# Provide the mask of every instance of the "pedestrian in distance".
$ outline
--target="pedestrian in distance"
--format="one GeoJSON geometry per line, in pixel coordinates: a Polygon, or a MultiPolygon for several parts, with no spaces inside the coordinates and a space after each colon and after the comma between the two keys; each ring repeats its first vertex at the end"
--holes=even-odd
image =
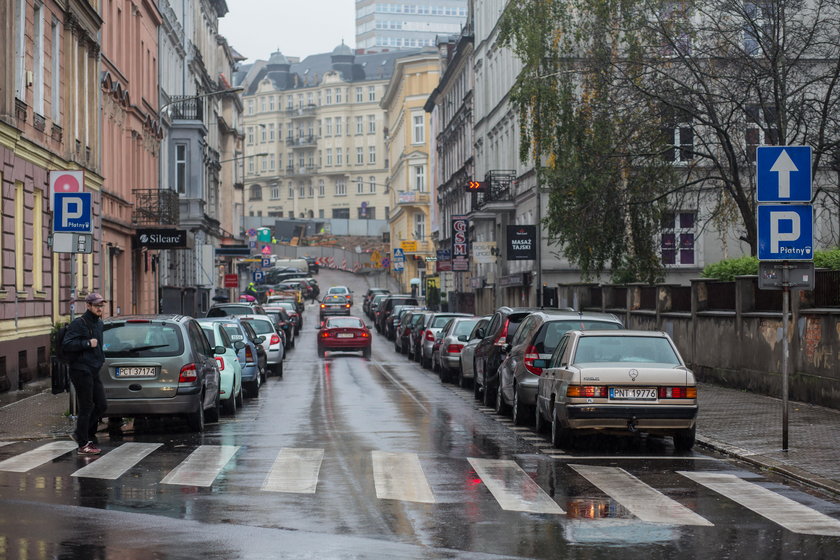
{"type": "Polygon", "coordinates": [[[107,406],[104,387],[99,376],[100,369],[104,363],[104,355],[102,347],[103,329],[102,317],[106,300],[98,293],[92,292],[84,300],[86,307],[86,312],[72,321],[64,338],[63,345],[66,351],[71,354],[69,377],[75,389],[78,403],[78,416],[75,430],[71,437],[78,443],[78,455],[97,455],[102,453],[97,444],[96,433],[99,421],[107,406]]]}

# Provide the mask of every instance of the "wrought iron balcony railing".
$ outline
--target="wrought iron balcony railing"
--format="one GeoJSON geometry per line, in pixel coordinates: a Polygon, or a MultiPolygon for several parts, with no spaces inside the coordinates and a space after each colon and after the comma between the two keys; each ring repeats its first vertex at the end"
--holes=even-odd
{"type": "Polygon", "coordinates": [[[176,96],[171,98],[170,105],[166,110],[173,120],[190,120],[203,121],[203,99],[197,99],[193,97],[176,96]]]}
{"type": "Polygon", "coordinates": [[[177,225],[179,221],[179,194],[173,190],[159,189],[133,189],[135,205],[132,220],[135,225],[177,225]]]}

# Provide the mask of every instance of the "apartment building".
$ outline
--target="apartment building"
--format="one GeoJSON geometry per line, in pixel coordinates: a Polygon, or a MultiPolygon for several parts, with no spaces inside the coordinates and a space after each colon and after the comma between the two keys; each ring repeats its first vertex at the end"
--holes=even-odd
{"type": "Polygon", "coordinates": [[[459,33],[467,15],[467,0],[428,0],[418,1],[356,0],[356,46],[359,52],[378,52],[397,49],[409,49],[435,46],[436,36],[441,35],[454,35],[459,33]]]}

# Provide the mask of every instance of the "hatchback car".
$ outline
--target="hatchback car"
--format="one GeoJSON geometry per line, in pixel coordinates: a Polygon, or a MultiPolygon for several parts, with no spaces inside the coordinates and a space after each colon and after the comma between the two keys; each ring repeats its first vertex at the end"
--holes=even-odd
{"type": "Polygon", "coordinates": [[[570,330],[605,330],[622,329],[623,325],[617,317],[611,314],[597,313],[581,313],[553,310],[545,310],[532,313],[526,317],[517,330],[509,345],[504,346],[502,350],[506,357],[499,368],[499,387],[496,393],[496,411],[500,414],[512,413],[514,424],[523,425],[531,421],[535,403],[538,382],[543,370],[533,364],[536,359],[549,360],[563,335],[570,330]]]}
{"type": "Polygon", "coordinates": [[[395,333],[402,317],[408,310],[418,309],[418,307],[413,305],[399,305],[394,307],[391,314],[391,318],[386,325],[385,337],[389,340],[395,340],[395,333]]]}
{"type": "Polygon", "coordinates": [[[378,294],[374,295],[370,302],[369,306],[368,316],[375,324],[377,320],[379,313],[379,305],[391,294],[378,294]]]}
{"type": "Polygon", "coordinates": [[[460,360],[461,352],[468,339],[469,335],[480,319],[479,317],[455,317],[450,319],[438,335],[441,341],[437,352],[433,354],[433,368],[437,367],[442,382],[451,381],[453,376],[457,376],[460,368],[460,360]]]}
{"type": "Polygon", "coordinates": [[[371,355],[372,337],[369,329],[361,318],[349,316],[347,317],[330,317],[325,320],[323,325],[318,329],[317,340],[318,356],[326,357],[326,352],[341,351],[361,351],[364,357],[369,359],[371,355]]]}
{"type": "Polygon", "coordinates": [[[284,342],[284,348],[286,351],[295,347],[296,341],[296,323],[289,314],[287,309],[282,306],[272,306],[266,305],[264,314],[272,318],[275,322],[275,327],[278,332],[283,334],[284,342]]]}
{"type": "Polygon", "coordinates": [[[470,317],[470,314],[460,313],[439,313],[435,312],[428,316],[426,320],[419,338],[420,344],[418,345],[419,351],[418,360],[422,366],[431,369],[432,367],[432,352],[436,334],[442,329],[451,318],[458,317],[470,317]]]}
{"type": "Polygon", "coordinates": [[[421,336],[427,320],[434,312],[429,310],[424,310],[417,312],[413,312],[409,328],[410,330],[406,344],[406,352],[409,358],[416,361],[420,360],[420,348],[422,344],[421,336]]]}
{"type": "Polygon", "coordinates": [[[217,319],[197,319],[212,348],[220,345],[226,348],[226,352],[215,357],[220,373],[220,403],[223,411],[227,414],[234,415],[237,409],[243,405],[242,368],[237,354],[239,350],[244,349],[245,345],[241,340],[233,341],[227,331],[222,327],[223,322],[217,319]]]}
{"type": "Polygon", "coordinates": [[[641,432],[672,437],[677,451],[689,451],[694,445],[698,407],[696,381],[692,371],[685,364],[672,340],[666,333],[634,330],[588,331],[573,330],[564,334],[550,360],[535,360],[534,366],[546,368],[538,383],[535,426],[540,432],[547,421],[551,423],[551,442],[557,447],[572,444],[576,435],[591,432],[631,435],[641,432]]]}
{"type": "Polygon", "coordinates": [[[303,324],[303,316],[297,311],[297,307],[295,303],[291,301],[278,301],[274,302],[267,303],[267,309],[281,307],[286,310],[294,325],[294,330],[295,336],[299,334],[303,324]]]}
{"type": "Polygon", "coordinates": [[[421,308],[408,308],[401,316],[399,323],[395,329],[394,343],[395,351],[402,354],[407,354],[411,338],[411,326],[414,315],[423,311],[428,311],[421,308]]]}
{"type": "MultiPolygon", "coordinates": [[[[474,355],[475,349],[484,337],[486,329],[490,322],[491,316],[481,317],[468,335],[460,354],[460,363],[458,383],[462,388],[473,382],[474,376],[474,355]]],[[[474,387],[475,397],[478,398],[479,394],[475,384],[474,387]]]]}
{"type": "Polygon", "coordinates": [[[351,311],[351,304],[342,294],[329,294],[324,296],[319,306],[319,317],[322,322],[325,317],[331,316],[342,315],[350,316],[351,311]]]}
{"type": "Polygon", "coordinates": [[[221,318],[216,320],[220,321],[223,328],[234,342],[240,341],[244,343],[244,348],[240,349],[237,354],[242,371],[242,384],[248,398],[258,398],[261,384],[267,364],[267,355],[262,345],[263,337],[257,335],[250,324],[241,322],[236,318],[221,318]]]}
{"type": "Polygon", "coordinates": [[[363,312],[370,317],[370,304],[375,296],[381,294],[390,294],[390,290],[383,288],[369,288],[365,295],[363,299],[363,312]]]}
{"type": "Polygon", "coordinates": [[[353,293],[348,287],[344,286],[333,286],[328,289],[325,295],[336,295],[343,296],[346,300],[352,307],[353,303],[353,293]]]}
{"type": "Polygon", "coordinates": [[[120,417],[155,416],[184,416],[191,430],[203,432],[205,421],[215,422],[219,419],[220,375],[215,357],[227,352],[223,346],[211,347],[198,322],[194,318],[177,315],[139,315],[108,318],[104,321],[103,336],[103,348],[105,362],[99,373],[104,386],[107,403],[106,416],[120,417]]]}
{"type": "Polygon", "coordinates": [[[273,320],[269,317],[265,315],[247,315],[238,317],[241,321],[250,325],[257,334],[263,338],[262,345],[266,352],[268,370],[271,374],[283,377],[283,361],[285,356],[283,340],[281,336],[276,330],[273,320]]]}

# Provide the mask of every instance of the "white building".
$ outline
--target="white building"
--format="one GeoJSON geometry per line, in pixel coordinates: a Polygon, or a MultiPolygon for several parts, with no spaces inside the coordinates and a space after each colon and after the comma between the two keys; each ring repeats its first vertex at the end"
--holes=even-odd
{"type": "Polygon", "coordinates": [[[356,46],[359,52],[380,52],[396,49],[405,49],[434,46],[436,35],[452,35],[460,33],[467,16],[467,0],[410,0],[406,1],[372,0],[356,0],[356,46]]]}

